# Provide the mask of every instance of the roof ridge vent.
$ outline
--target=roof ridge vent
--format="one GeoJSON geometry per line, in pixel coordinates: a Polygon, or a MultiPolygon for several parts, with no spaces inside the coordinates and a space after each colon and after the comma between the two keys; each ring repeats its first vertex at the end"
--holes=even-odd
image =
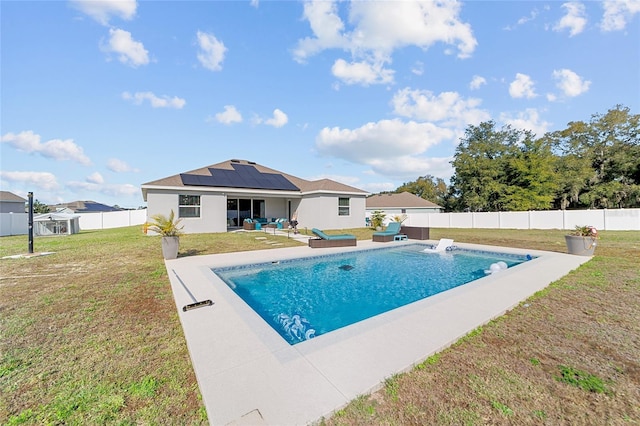
{"type": "Polygon", "coordinates": [[[231,159],[230,162],[235,163],[239,163],[242,161],[238,159],[231,159]]]}

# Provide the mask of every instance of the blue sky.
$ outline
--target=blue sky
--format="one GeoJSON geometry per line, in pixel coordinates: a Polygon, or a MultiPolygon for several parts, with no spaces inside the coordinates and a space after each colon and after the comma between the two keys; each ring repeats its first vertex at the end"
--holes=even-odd
{"type": "Polygon", "coordinates": [[[450,163],[456,146],[468,125],[489,120],[533,131],[539,136],[622,104],[640,113],[640,0],[594,2],[518,1],[431,2],[413,1],[338,2],[256,1],[88,1],[1,1],[0,188],[25,197],[30,190],[40,202],[53,203],[89,200],[126,207],[143,206],[140,184],[234,158],[245,159],[309,180],[328,178],[374,193],[389,190],[426,174],[447,179],[453,174],[450,163]]]}

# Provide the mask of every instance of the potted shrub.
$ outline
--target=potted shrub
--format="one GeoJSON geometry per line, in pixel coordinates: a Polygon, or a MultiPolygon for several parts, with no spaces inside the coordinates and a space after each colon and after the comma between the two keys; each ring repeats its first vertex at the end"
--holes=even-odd
{"type": "Polygon", "coordinates": [[[386,215],[383,211],[375,210],[371,215],[371,226],[379,232],[382,228],[383,222],[386,216],[386,215]]]}
{"type": "Polygon", "coordinates": [[[574,230],[569,234],[565,236],[567,247],[569,254],[572,254],[588,256],[593,256],[598,236],[596,227],[590,226],[576,226],[574,230]]]}
{"type": "Polygon", "coordinates": [[[172,209],[168,217],[161,214],[156,214],[151,217],[152,221],[148,224],[147,228],[153,232],[159,234],[162,238],[162,249],[164,259],[173,259],[177,258],[179,246],[179,235],[181,235],[182,226],[178,226],[182,219],[175,219],[175,215],[172,209]]]}

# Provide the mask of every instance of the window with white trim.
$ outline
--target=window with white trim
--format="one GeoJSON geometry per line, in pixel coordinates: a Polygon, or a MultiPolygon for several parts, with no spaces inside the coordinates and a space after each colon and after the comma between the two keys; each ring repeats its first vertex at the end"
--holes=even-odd
{"type": "Polygon", "coordinates": [[[187,218],[200,217],[200,211],[201,197],[198,195],[179,195],[179,212],[178,216],[182,218],[187,218]]]}
{"type": "Polygon", "coordinates": [[[350,199],[348,198],[338,198],[338,215],[341,216],[349,216],[350,214],[350,199]]]}

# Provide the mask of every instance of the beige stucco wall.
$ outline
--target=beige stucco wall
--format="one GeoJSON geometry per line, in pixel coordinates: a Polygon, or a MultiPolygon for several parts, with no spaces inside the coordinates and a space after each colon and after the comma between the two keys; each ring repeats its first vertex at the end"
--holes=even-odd
{"type": "MultiPolygon", "coordinates": [[[[214,233],[227,231],[227,198],[263,199],[265,203],[265,218],[290,218],[288,205],[291,201],[291,214],[298,210],[299,227],[305,228],[336,229],[356,228],[365,226],[365,211],[366,201],[364,196],[358,196],[330,194],[305,195],[301,198],[285,197],[278,197],[271,194],[260,195],[241,193],[206,192],[181,190],[179,194],[184,195],[201,195],[201,216],[197,218],[183,218],[181,223],[185,233],[214,233]],[[338,216],[338,197],[350,197],[350,214],[346,216],[338,216]]],[[[147,189],[147,219],[156,214],[168,215],[172,209],[177,216],[178,212],[178,192],[171,189],[147,189]]]]}
{"type": "Polygon", "coordinates": [[[299,211],[299,228],[339,229],[358,228],[365,226],[365,196],[360,196],[339,195],[345,197],[350,198],[350,216],[338,216],[338,200],[339,196],[335,194],[320,194],[316,195],[308,195],[304,197],[300,204],[299,211]]]}
{"type": "MultiPolygon", "coordinates": [[[[181,223],[184,233],[203,233],[226,232],[226,210],[227,206],[226,201],[226,196],[222,194],[204,194],[194,191],[181,191],[180,195],[201,195],[201,216],[198,218],[183,218],[181,223]]],[[[174,191],[164,190],[148,190],[147,195],[147,203],[148,207],[147,211],[148,219],[155,214],[161,214],[168,215],[172,209],[178,216],[178,203],[179,199],[178,194],[174,191]]]]}

